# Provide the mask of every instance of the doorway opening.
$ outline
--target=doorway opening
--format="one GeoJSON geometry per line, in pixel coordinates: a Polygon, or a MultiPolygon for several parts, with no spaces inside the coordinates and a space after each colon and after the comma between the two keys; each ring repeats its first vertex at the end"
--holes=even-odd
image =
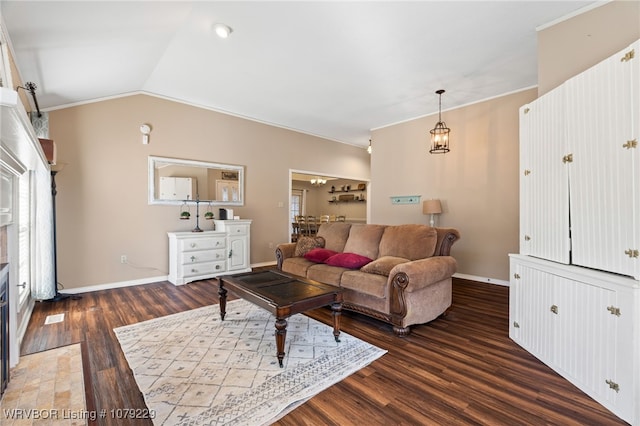
{"type": "Polygon", "coordinates": [[[316,223],[310,229],[317,229],[322,221],[341,220],[352,223],[367,223],[370,215],[370,205],[368,201],[370,192],[370,183],[368,179],[359,179],[355,177],[347,177],[306,171],[290,170],[289,233],[292,242],[296,241],[299,236],[304,234],[297,221],[303,216],[307,222],[316,223]]]}

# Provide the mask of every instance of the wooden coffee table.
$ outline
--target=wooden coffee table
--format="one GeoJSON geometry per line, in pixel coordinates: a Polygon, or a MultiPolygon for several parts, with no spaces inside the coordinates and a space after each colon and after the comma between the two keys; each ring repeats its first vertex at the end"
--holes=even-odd
{"type": "Polygon", "coordinates": [[[321,307],[330,305],[333,312],[333,332],[336,342],[339,342],[340,326],[340,316],[342,308],[342,290],[338,287],[333,286],[291,275],[275,270],[267,270],[219,277],[220,314],[223,321],[226,313],[226,304],[227,290],[239,297],[251,302],[275,315],[277,355],[279,366],[283,368],[284,351],[286,335],[287,319],[293,315],[321,307]]]}

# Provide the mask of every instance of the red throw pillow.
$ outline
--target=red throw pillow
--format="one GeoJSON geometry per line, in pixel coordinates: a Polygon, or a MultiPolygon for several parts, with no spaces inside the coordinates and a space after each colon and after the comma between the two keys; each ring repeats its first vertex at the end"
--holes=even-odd
{"type": "Polygon", "coordinates": [[[315,248],[304,254],[304,258],[310,261],[317,263],[321,263],[333,255],[337,254],[337,252],[332,250],[321,248],[315,248]]]}
{"type": "Polygon", "coordinates": [[[350,269],[358,269],[372,261],[373,260],[369,258],[355,253],[338,253],[328,258],[325,262],[327,265],[336,266],[342,267],[350,269]]]}

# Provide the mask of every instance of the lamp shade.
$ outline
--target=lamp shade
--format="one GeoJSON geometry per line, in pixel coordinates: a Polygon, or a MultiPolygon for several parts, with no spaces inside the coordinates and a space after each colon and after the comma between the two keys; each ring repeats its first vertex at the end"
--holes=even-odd
{"type": "Polygon", "coordinates": [[[423,214],[427,215],[428,214],[441,214],[442,210],[441,203],[439,199],[432,199],[428,200],[423,201],[423,214]]]}

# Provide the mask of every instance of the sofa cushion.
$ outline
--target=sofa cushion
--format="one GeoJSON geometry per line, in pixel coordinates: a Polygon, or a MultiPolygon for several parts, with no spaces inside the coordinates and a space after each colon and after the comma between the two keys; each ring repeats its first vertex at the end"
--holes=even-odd
{"type": "Polygon", "coordinates": [[[351,223],[339,222],[332,222],[328,223],[324,223],[318,228],[317,236],[325,238],[325,244],[323,247],[338,252],[343,252],[345,244],[349,235],[349,231],[351,227],[351,223]]]}
{"type": "Polygon", "coordinates": [[[291,257],[284,260],[282,264],[282,271],[288,273],[299,276],[306,277],[308,268],[316,264],[308,260],[303,257],[291,257]]]}
{"type": "Polygon", "coordinates": [[[378,255],[380,240],[386,227],[385,225],[363,224],[353,224],[350,229],[349,236],[344,247],[343,252],[356,253],[371,259],[376,259],[378,255]]]}
{"type": "Polygon", "coordinates": [[[416,224],[404,224],[406,225],[387,226],[381,238],[379,252],[379,257],[386,256],[391,256],[405,258],[412,260],[416,260],[430,257],[434,255],[435,248],[437,241],[437,231],[433,228],[429,226],[416,224]]]}
{"type": "Polygon", "coordinates": [[[305,255],[309,251],[315,248],[324,247],[325,243],[324,238],[320,237],[310,237],[306,236],[298,239],[296,244],[295,255],[297,257],[301,257],[305,255]]]}
{"type": "Polygon", "coordinates": [[[327,284],[336,286],[340,286],[341,278],[343,273],[349,269],[340,267],[332,266],[324,264],[313,264],[313,262],[306,272],[306,277],[309,279],[321,282],[327,284]]]}
{"type": "Polygon", "coordinates": [[[359,271],[345,271],[342,275],[340,283],[340,287],[380,298],[386,297],[387,282],[388,278],[381,275],[369,274],[359,271]]]}
{"type": "Polygon", "coordinates": [[[325,260],[334,255],[338,253],[335,251],[323,248],[318,247],[311,250],[305,253],[303,257],[308,260],[315,263],[323,263],[325,260]]]}
{"type": "Polygon", "coordinates": [[[390,272],[396,265],[404,263],[409,262],[409,259],[399,257],[389,256],[383,256],[363,266],[361,270],[363,272],[386,276],[389,276],[390,272]]]}
{"type": "Polygon", "coordinates": [[[326,259],[324,263],[331,266],[336,266],[351,269],[359,269],[373,260],[369,258],[355,253],[338,253],[326,259]]]}

